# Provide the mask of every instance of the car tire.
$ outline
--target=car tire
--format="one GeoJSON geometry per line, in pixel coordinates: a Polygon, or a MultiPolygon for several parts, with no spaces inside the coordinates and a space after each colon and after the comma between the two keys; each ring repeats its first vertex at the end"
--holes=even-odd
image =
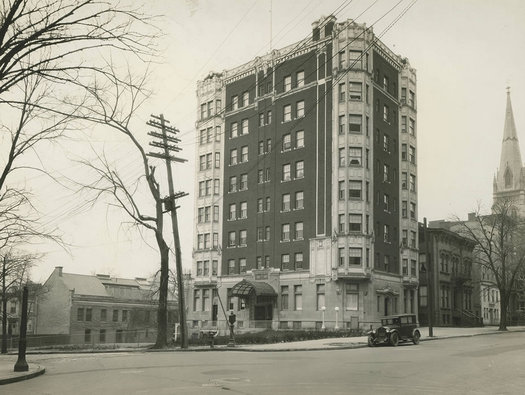
{"type": "Polygon", "coordinates": [[[374,347],[375,345],[373,338],[370,334],[368,337],[368,346],[370,347],[374,347]]]}
{"type": "Polygon", "coordinates": [[[415,345],[419,344],[421,335],[419,331],[420,330],[416,330],[413,335],[412,340],[415,345]]]}
{"type": "Polygon", "coordinates": [[[399,341],[399,336],[397,332],[392,332],[390,336],[390,344],[395,347],[398,345],[399,341]]]}

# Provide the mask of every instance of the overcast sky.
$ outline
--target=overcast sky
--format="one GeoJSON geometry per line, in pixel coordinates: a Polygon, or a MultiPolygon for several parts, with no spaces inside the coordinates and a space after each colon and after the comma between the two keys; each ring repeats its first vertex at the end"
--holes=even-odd
{"type": "MultiPolygon", "coordinates": [[[[525,23],[525,2],[518,0],[419,0],[381,39],[396,53],[406,56],[417,71],[418,83],[418,157],[419,219],[426,217],[430,220],[448,218],[456,214],[463,218],[481,202],[487,210],[492,200],[492,181],[499,162],[507,86],[511,86],[511,95],[519,138],[524,142],[525,112],[525,23]]],[[[357,18],[374,0],[335,1],[301,0],[280,1],[260,0],[148,0],[147,10],[166,18],[159,24],[165,34],[162,42],[164,61],[152,69],[150,77],[155,94],[136,116],[134,125],[148,143],[145,123],[151,114],[161,113],[182,131],[182,156],[189,159],[188,163],[175,167],[177,189],[191,193],[182,200],[179,214],[184,268],[191,268],[192,234],[194,230],[194,211],[193,207],[196,103],[196,81],[205,77],[209,71],[219,71],[239,65],[268,52],[270,48],[282,48],[310,35],[312,21],[338,10],[337,20],[355,19],[370,26],[400,0],[379,0],[361,16],[357,18]]],[[[81,198],[33,174],[25,181],[37,196],[47,224],[58,226],[71,246],[69,254],[55,246],[35,246],[46,253],[38,267],[33,270],[34,279],[44,281],[56,265],[64,266],[64,272],[85,273],[108,273],[126,277],[143,276],[153,273],[158,266],[158,252],[143,241],[137,231],[121,225],[122,214],[101,204],[91,209],[77,210],[81,198]]],[[[105,135],[106,151],[127,168],[125,176],[131,179],[140,173],[141,165],[131,153],[131,147],[105,135]]],[[[403,0],[396,8],[373,28],[377,36],[413,1],[403,0]]],[[[81,178],[85,170],[65,159],[56,159],[56,170],[73,169],[81,178]]],[[[152,246],[156,244],[147,232],[144,239],[152,246]]],[[[44,155],[57,156],[57,152],[51,149],[44,155]]]]}

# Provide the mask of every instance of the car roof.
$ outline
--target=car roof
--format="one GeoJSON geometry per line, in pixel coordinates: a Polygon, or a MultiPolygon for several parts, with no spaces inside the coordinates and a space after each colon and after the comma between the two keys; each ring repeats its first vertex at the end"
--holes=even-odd
{"type": "Polygon", "coordinates": [[[385,316],[380,319],[387,319],[403,317],[411,316],[416,316],[416,314],[398,314],[396,315],[385,316]]]}

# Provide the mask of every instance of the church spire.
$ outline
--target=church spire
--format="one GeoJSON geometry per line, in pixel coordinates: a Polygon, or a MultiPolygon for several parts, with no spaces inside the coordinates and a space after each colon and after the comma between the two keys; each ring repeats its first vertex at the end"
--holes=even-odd
{"type": "Polygon", "coordinates": [[[518,137],[514,120],[510,96],[510,88],[507,86],[507,98],[505,118],[500,163],[497,176],[497,190],[499,191],[516,189],[520,188],[521,169],[523,165],[520,150],[518,137]]]}

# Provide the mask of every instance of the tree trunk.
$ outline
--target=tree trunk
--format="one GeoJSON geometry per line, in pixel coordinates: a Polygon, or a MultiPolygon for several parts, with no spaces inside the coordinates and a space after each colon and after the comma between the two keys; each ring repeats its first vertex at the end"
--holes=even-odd
{"type": "Polygon", "coordinates": [[[500,321],[498,330],[501,331],[507,331],[507,312],[509,301],[509,296],[506,291],[504,291],[500,290],[500,321]]]}
{"type": "Polygon", "coordinates": [[[5,286],[6,279],[6,262],[7,258],[5,255],[4,258],[2,268],[2,336],[1,353],[6,355],[8,351],[7,348],[7,308],[6,285],[5,286]]]}
{"type": "Polygon", "coordinates": [[[157,339],[154,348],[164,348],[167,346],[168,322],[168,299],[169,260],[169,248],[164,241],[161,235],[156,238],[159,245],[161,260],[160,275],[159,298],[157,317],[157,339]]]}

